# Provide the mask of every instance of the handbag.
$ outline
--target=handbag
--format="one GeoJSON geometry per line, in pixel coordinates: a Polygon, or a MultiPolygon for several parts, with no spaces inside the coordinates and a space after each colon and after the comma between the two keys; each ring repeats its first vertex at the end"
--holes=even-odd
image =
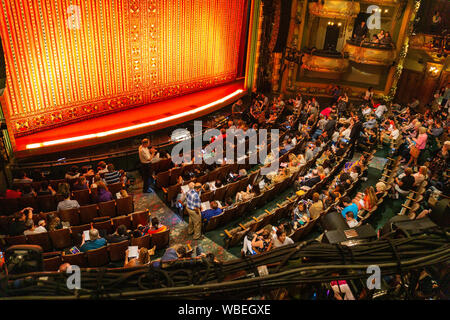
{"type": "Polygon", "coordinates": [[[411,146],[410,151],[411,156],[414,158],[418,158],[420,153],[420,150],[415,146],[411,146]]]}

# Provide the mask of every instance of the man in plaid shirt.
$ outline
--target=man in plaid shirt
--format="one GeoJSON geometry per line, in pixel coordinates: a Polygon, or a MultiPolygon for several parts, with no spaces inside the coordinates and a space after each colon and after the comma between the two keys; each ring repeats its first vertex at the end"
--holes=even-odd
{"type": "Polygon", "coordinates": [[[201,230],[202,226],[201,215],[201,202],[199,194],[202,185],[200,183],[196,183],[193,190],[192,188],[186,195],[186,210],[189,215],[188,234],[194,234],[193,240],[197,240],[201,238],[201,230]]]}

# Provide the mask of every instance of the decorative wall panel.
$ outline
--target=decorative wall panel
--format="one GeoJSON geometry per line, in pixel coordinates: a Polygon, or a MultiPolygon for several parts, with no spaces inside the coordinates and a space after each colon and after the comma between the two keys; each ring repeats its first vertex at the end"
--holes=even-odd
{"type": "Polygon", "coordinates": [[[236,78],[239,46],[245,0],[1,0],[0,27],[7,67],[6,112],[16,136],[24,135],[92,117],[114,112],[203,89],[231,81],[236,78]]]}

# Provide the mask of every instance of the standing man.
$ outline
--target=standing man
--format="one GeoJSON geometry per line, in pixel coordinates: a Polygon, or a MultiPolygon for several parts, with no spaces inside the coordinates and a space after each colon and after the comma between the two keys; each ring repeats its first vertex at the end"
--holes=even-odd
{"type": "Polygon", "coordinates": [[[194,234],[193,239],[198,241],[201,237],[201,230],[202,226],[201,215],[201,202],[199,192],[202,186],[202,183],[196,183],[193,190],[192,188],[186,195],[186,211],[188,212],[189,218],[188,230],[188,234],[194,234]]]}
{"type": "Polygon", "coordinates": [[[143,139],[139,148],[139,157],[141,165],[141,173],[143,181],[143,193],[147,193],[152,192],[149,185],[150,175],[150,164],[155,156],[156,156],[156,151],[157,150],[152,147],[149,151],[149,147],[150,143],[149,139],[143,139]]]}
{"type": "Polygon", "coordinates": [[[362,129],[363,128],[358,116],[355,116],[354,119],[351,119],[352,126],[350,134],[350,150],[349,159],[352,159],[353,157],[356,146],[356,144],[360,136],[362,129]]]}

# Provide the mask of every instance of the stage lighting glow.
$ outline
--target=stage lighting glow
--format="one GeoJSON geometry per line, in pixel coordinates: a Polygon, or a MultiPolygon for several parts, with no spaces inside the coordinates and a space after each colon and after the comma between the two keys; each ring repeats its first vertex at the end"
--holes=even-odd
{"type": "Polygon", "coordinates": [[[159,124],[166,122],[197,113],[198,112],[206,110],[212,107],[225,102],[234,97],[244,92],[244,89],[240,89],[220,99],[215,101],[192,110],[181,113],[167,117],[135,125],[92,134],[72,137],[70,138],[61,139],[30,144],[26,145],[26,149],[33,149],[63,144],[107,136],[134,130],[159,124]]]}
{"type": "Polygon", "coordinates": [[[0,0],[0,34],[4,48],[7,77],[4,107],[14,136],[19,137],[71,123],[144,105],[221,85],[236,80],[240,43],[246,0],[79,0],[75,1],[59,0],[0,0]]]}

